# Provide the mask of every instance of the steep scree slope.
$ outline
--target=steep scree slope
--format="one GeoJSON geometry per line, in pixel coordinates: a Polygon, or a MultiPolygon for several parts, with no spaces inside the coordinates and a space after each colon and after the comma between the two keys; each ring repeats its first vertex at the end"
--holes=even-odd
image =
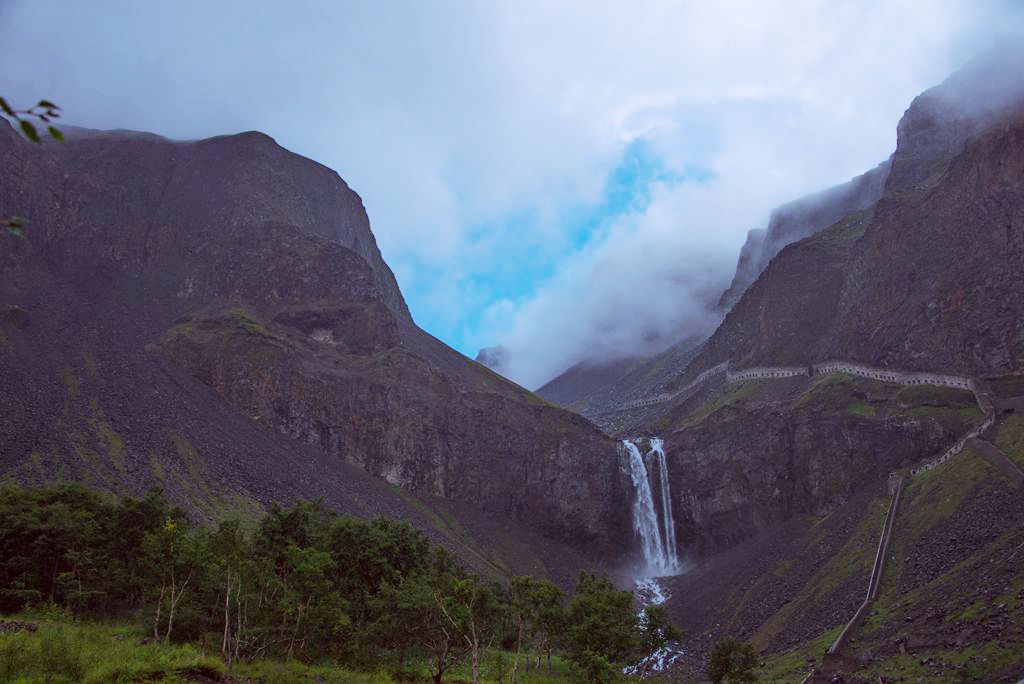
{"type": "Polygon", "coordinates": [[[367,497],[401,507],[394,489],[349,467],[353,465],[419,495],[461,501],[602,559],[617,555],[629,531],[625,484],[613,443],[585,420],[548,404],[444,346],[412,323],[390,271],[380,259],[359,198],[330,170],[283,150],[265,135],[250,133],[191,142],[173,142],[149,134],[78,132],[62,145],[31,146],[5,125],[0,128],[0,208],[31,218],[28,241],[5,240],[0,258],[0,376],[7,409],[0,418],[3,471],[90,478],[103,486],[137,488],[173,479],[177,498],[196,507],[196,491],[215,501],[232,492],[263,501],[322,495],[341,508],[367,497]]]}

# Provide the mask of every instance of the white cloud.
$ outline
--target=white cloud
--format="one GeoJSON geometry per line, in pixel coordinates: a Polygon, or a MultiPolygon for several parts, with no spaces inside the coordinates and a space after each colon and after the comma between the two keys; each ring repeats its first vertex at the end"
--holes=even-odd
{"type": "Polygon", "coordinates": [[[893,148],[895,123],[914,95],[942,78],[998,31],[1007,31],[1007,3],[982,4],[963,0],[676,2],[406,2],[66,3],[26,0],[0,5],[0,39],[9,58],[0,63],[4,95],[24,102],[43,95],[61,102],[74,124],[151,130],[177,138],[249,129],[265,130],[288,147],[335,168],[364,197],[376,235],[421,323],[466,350],[505,340],[513,351],[513,376],[533,386],[583,355],[634,349],[648,338],[700,319],[699,293],[727,278],[745,231],[761,223],[773,205],[849,177],[881,161],[893,148]],[[580,250],[567,233],[566,212],[599,201],[603,183],[629,143],[640,136],[677,173],[698,164],[716,174],[711,182],[658,187],[643,215],[623,217],[580,250]],[[511,292],[488,291],[488,273],[515,270],[514,260],[557,264],[552,275],[511,292]],[[527,224],[508,220],[525,212],[535,219],[527,224]]]}

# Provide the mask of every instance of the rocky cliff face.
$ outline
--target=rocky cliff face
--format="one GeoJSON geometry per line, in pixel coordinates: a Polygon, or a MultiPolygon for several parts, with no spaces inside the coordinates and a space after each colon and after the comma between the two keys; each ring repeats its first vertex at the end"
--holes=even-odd
{"type": "Polygon", "coordinates": [[[895,469],[912,465],[939,453],[982,418],[971,393],[933,388],[918,393],[872,381],[836,376],[810,378],[747,382],[712,390],[672,407],[666,414],[632,427],[636,434],[658,434],[664,438],[678,535],[688,552],[699,558],[721,551],[796,516],[825,516],[847,502],[859,489],[883,479],[895,469]]]}
{"type": "Polygon", "coordinates": [[[780,206],[772,212],[766,229],[755,229],[750,231],[741,251],[732,283],[719,300],[719,307],[724,310],[730,309],[784,247],[812,235],[829,226],[852,212],[858,211],[873,205],[881,195],[890,171],[890,162],[886,161],[874,169],[843,184],[780,206]]]}
{"type": "Polygon", "coordinates": [[[503,347],[498,345],[481,349],[474,360],[500,374],[504,374],[507,372],[506,368],[509,360],[508,351],[503,347]]]}
{"type": "Polygon", "coordinates": [[[971,375],[1019,370],[1024,346],[1019,320],[1024,316],[1023,282],[1024,188],[1021,183],[1024,125],[1024,46],[1011,43],[977,59],[941,85],[916,98],[898,126],[898,141],[882,196],[870,207],[847,214],[828,228],[783,249],[736,304],[689,371],[691,375],[728,358],[737,366],[778,363],[808,363],[827,358],[843,358],[907,369],[959,371],[971,375]]]}
{"type": "Polygon", "coordinates": [[[383,481],[352,476],[352,466],[423,497],[442,497],[525,526],[598,559],[619,555],[630,526],[615,444],[583,419],[546,403],[440,343],[414,326],[390,271],[380,258],[360,200],[331,170],[287,152],[263,134],[251,133],[191,142],[173,142],[149,134],[75,132],[64,145],[30,146],[4,125],[0,129],[0,163],[6,171],[0,190],[3,212],[31,217],[27,241],[6,240],[0,258],[2,272],[0,359],[5,405],[18,405],[0,418],[3,471],[53,478],[60,472],[117,488],[122,480],[137,488],[166,479],[181,501],[200,491],[217,500],[225,483],[261,501],[323,495],[340,507],[374,511],[396,497],[383,481]]]}

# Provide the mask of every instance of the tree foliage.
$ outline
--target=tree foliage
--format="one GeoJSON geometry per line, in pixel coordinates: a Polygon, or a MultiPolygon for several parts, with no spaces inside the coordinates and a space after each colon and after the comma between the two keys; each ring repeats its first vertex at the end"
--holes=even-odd
{"type": "Polygon", "coordinates": [[[572,659],[585,681],[611,681],[624,665],[678,634],[663,612],[649,610],[638,620],[631,592],[618,590],[604,577],[582,572],[574,595],[568,604],[557,586],[535,577],[512,577],[507,586],[470,575],[449,552],[431,544],[424,534],[405,523],[387,519],[365,520],[333,514],[319,502],[299,502],[289,507],[274,506],[258,521],[227,520],[212,528],[196,527],[156,489],[141,498],[115,498],[73,484],[40,488],[0,487],[0,613],[49,604],[86,616],[140,615],[155,641],[201,642],[204,648],[219,652],[229,667],[241,660],[275,658],[313,662],[326,659],[363,668],[382,663],[426,663],[433,680],[440,683],[457,663],[468,662],[473,681],[479,681],[481,660],[490,648],[514,650],[510,677],[517,679],[522,651],[540,654],[560,653],[572,659]]]}
{"type": "Polygon", "coordinates": [[[641,649],[641,634],[631,592],[618,590],[606,577],[584,572],[577,578],[576,593],[569,605],[567,624],[568,649],[571,657],[580,661],[587,653],[607,658],[610,662],[625,662],[637,656],[641,649]]]}
{"type": "Polygon", "coordinates": [[[754,671],[759,666],[759,658],[751,645],[729,637],[718,640],[712,649],[707,670],[708,679],[717,684],[723,682],[753,682],[757,680],[754,671]]]}

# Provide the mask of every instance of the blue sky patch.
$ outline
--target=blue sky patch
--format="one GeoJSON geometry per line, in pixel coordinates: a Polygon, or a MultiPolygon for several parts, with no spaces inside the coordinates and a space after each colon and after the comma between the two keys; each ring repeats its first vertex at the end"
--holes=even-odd
{"type": "MultiPolygon", "coordinates": [[[[474,233],[481,237],[476,247],[490,258],[480,258],[481,269],[469,268],[458,289],[461,303],[426,301],[426,295],[433,287],[417,287],[406,293],[410,308],[416,313],[419,324],[469,356],[474,356],[480,347],[495,344],[500,341],[481,339],[484,313],[493,303],[504,300],[519,302],[527,298],[554,275],[559,264],[569,255],[586,249],[593,241],[601,239],[607,228],[622,217],[643,212],[650,204],[656,186],[709,182],[714,176],[710,170],[698,166],[688,167],[681,171],[672,169],[655,153],[647,140],[639,138],[626,145],[619,162],[608,175],[600,200],[596,203],[573,206],[563,212],[558,248],[522,239],[544,233],[538,227],[540,219],[535,209],[525,208],[506,216],[499,224],[478,226],[474,233]]],[[[420,262],[415,269],[425,281],[436,281],[444,274],[420,262]]]]}

